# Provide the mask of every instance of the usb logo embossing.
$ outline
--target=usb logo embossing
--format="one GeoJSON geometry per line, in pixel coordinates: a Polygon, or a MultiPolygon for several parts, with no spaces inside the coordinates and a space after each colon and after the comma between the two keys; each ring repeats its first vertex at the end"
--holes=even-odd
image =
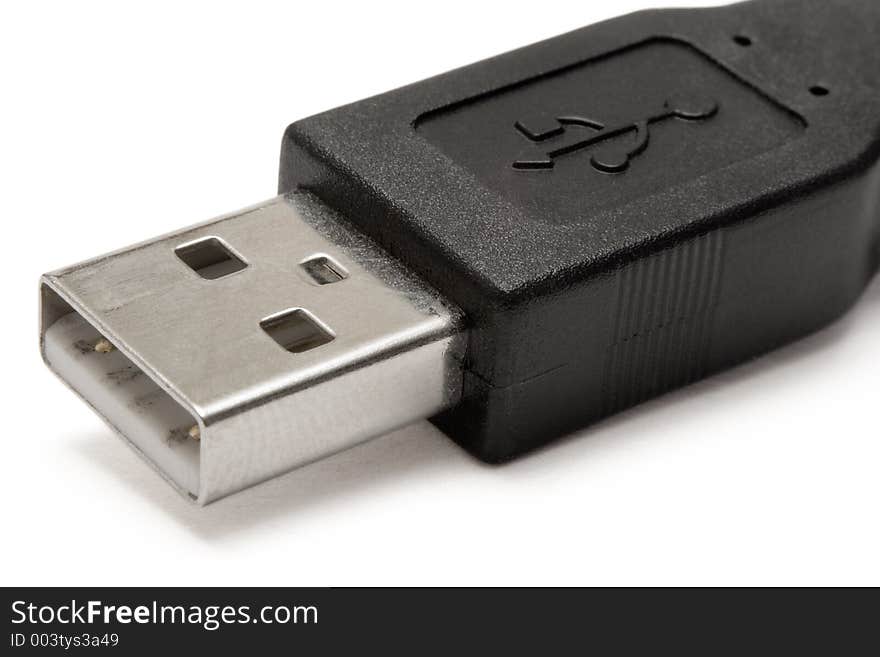
{"type": "Polygon", "coordinates": [[[662,108],[637,121],[607,126],[601,122],[583,116],[567,115],[527,122],[517,121],[514,128],[531,143],[523,155],[513,162],[513,168],[520,170],[552,170],[559,158],[596,146],[589,163],[598,171],[611,174],[621,173],[628,170],[631,160],[647,150],[650,138],[650,126],[673,119],[691,122],[707,120],[717,114],[719,106],[715,100],[704,98],[684,98],[676,97],[666,101],[662,108]]]}

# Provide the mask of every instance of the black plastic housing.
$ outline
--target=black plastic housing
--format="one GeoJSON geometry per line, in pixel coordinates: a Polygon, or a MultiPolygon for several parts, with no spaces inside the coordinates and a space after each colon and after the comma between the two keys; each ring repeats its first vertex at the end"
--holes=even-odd
{"type": "Polygon", "coordinates": [[[447,433],[483,460],[502,461],[629,406],[766,352],[828,324],[853,304],[877,267],[880,210],[880,4],[877,0],[759,0],[716,9],[646,11],[592,26],[292,124],[284,134],[279,191],[306,189],[320,197],[464,309],[471,324],[463,403],[433,420],[447,433]]]}

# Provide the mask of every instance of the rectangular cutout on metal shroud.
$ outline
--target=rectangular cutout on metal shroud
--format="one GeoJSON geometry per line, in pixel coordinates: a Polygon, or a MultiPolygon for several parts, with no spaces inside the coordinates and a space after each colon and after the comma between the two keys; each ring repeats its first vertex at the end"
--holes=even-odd
{"type": "Polygon", "coordinates": [[[348,277],[348,272],[338,263],[332,259],[326,256],[316,256],[305,261],[300,264],[313,281],[320,285],[332,284],[344,280],[348,277]]]}
{"type": "Polygon", "coordinates": [[[331,342],[335,337],[331,330],[323,325],[306,310],[296,308],[268,317],[260,322],[261,328],[277,343],[286,350],[293,353],[301,353],[331,342]]]}
{"type": "Polygon", "coordinates": [[[247,267],[246,263],[239,257],[222,241],[215,237],[209,237],[179,247],[174,251],[182,261],[203,278],[210,280],[217,279],[239,271],[247,267]]]}

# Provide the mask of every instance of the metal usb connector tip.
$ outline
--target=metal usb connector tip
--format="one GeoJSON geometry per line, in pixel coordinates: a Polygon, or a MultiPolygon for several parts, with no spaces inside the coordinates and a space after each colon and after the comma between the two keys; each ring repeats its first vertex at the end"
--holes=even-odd
{"type": "Polygon", "coordinates": [[[43,276],[41,288],[41,349],[46,363],[173,485],[203,504],[452,406],[460,396],[463,335],[459,312],[336,214],[308,194],[293,194],[43,276]]]}

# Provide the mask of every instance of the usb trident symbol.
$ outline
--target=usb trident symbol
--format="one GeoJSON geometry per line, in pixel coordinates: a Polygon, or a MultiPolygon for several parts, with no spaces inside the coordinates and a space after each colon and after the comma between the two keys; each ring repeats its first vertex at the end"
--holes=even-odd
{"type": "Polygon", "coordinates": [[[632,159],[645,151],[649,144],[650,130],[651,125],[673,119],[688,121],[699,121],[709,119],[718,112],[718,103],[710,99],[674,98],[666,101],[661,109],[640,120],[630,123],[608,126],[596,120],[576,115],[566,115],[531,123],[516,122],[515,127],[533,145],[526,154],[513,162],[513,168],[523,170],[548,170],[553,168],[557,159],[594,146],[599,146],[591,156],[591,164],[596,170],[606,173],[619,173],[627,170],[632,159]],[[595,131],[584,138],[583,129],[595,131]],[[615,139],[626,135],[627,139],[615,139]]]}

